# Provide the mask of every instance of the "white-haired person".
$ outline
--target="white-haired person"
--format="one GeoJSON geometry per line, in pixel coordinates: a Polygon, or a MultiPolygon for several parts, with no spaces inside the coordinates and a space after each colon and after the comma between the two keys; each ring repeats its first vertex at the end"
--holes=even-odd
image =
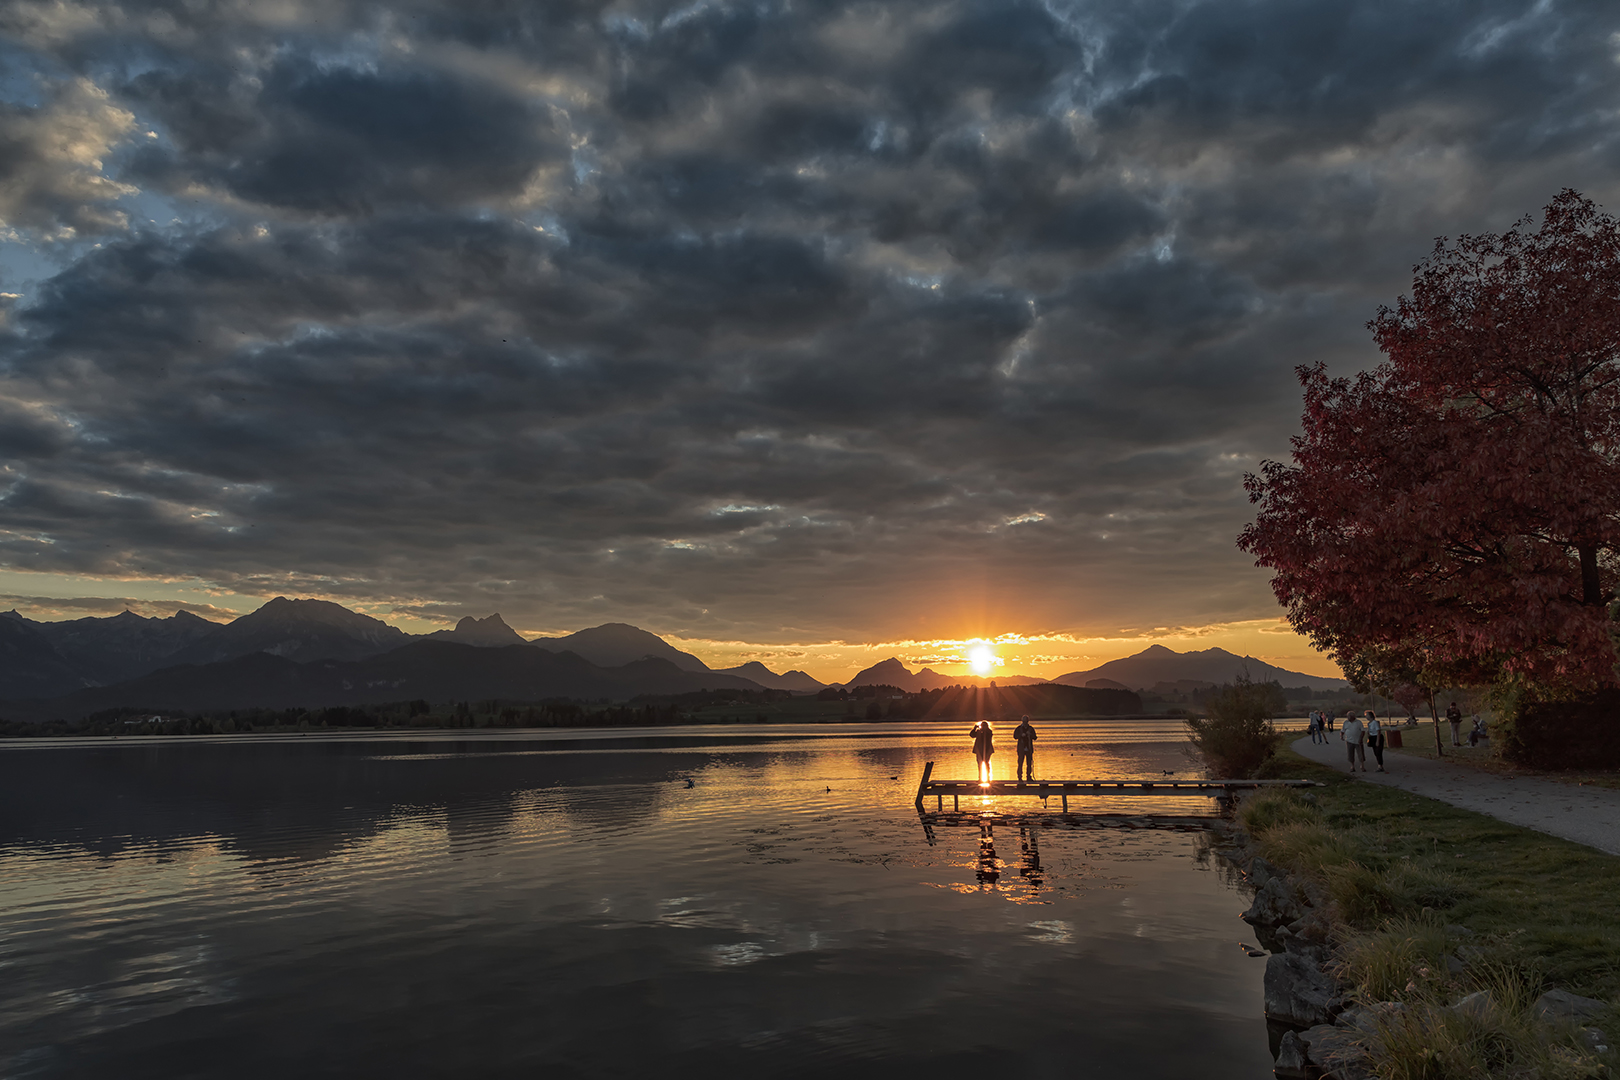
{"type": "Polygon", "coordinates": [[[1360,771],[1365,772],[1365,730],[1362,720],[1352,712],[1347,717],[1341,728],[1341,740],[1346,744],[1350,771],[1355,772],[1359,761],[1360,771]]]}

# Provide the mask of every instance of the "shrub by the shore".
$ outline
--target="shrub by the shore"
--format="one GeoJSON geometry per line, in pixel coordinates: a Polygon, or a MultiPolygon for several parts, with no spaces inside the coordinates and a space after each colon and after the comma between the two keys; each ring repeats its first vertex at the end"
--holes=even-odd
{"type": "Polygon", "coordinates": [[[1287,703],[1277,683],[1255,683],[1245,676],[1235,682],[1211,691],[1204,702],[1208,717],[1188,719],[1189,740],[1195,753],[1204,760],[1213,776],[1223,778],[1246,778],[1255,775],[1275,752],[1282,738],[1272,725],[1272,719],[1287,703]]]}

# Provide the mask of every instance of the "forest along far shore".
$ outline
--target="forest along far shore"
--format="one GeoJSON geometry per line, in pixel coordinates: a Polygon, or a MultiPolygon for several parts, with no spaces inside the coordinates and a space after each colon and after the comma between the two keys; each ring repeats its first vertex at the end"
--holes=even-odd
{"type": "Polygon", "coordinates": [[[840,684],[825,684],[801,671],[773,672],[758,661],[718,670],[646,630],[614,622],[553,638],[524,639],[496,614],[425,635],[410,635],[385,622],[328,601],[279,597],[226,624],[181,611],[164,619],[130,613],[51,622],[0,612],[0,733],[10,736],[143,733],[196,734],[290,728],[590,726],[706,722],[901,720],[964,716],[1186,716],[1198,710],[1206,693],[1239,677],[1266,680],[1295,711],[1361,701],[1344,680],[1295,673],[1220,649],[1179,653],[1157,644],[1126,658],[1048,680],[1016,674],[984,678],[949,676],[890,657],[840,684]]]}

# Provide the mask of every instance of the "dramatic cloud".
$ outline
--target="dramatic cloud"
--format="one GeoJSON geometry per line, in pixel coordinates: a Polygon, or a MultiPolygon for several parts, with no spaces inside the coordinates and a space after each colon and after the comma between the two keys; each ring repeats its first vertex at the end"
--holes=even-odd
{"type": "Polygon", "coordinates": [[[1613,207],[1620,192],[1620,11],[1605,3],[1101,3],[405,4],[386,9],[337,1],[317,4],[10,4],[0,16],[16,75],[0,108],[0,212],[15,232],[13,266],[92,234],[22,291],[0,334],[0,561],[8,570],[203,581],[232,594],[312,593],[437,618],[500,609],[515,625],[564,629],[615,618],[706,641],[904,640],[1237,622],[1275,613],[1264,579],[1232,545],[1248,514],[1241,473],[1284,452],[1299,415],[1293,365],[1323,360],[1344,371],[1377,359],[1362,324],[1406,286],[1409,268],[1438,234],[1501,228],[1570,185],[1613,207]]]}
{"type": "Polygon", "coordinates": [[[131,131],[134,115],[110,102],[107,94],[85,78],[69,78],[52,86],[45,100],[33,105],[0,101],[0,229],[5,239],[21,240],[24,233],[54,241],[123,230],[128,216],[110,204],[137,189],[104,175],[102,158],[131,131]]]}

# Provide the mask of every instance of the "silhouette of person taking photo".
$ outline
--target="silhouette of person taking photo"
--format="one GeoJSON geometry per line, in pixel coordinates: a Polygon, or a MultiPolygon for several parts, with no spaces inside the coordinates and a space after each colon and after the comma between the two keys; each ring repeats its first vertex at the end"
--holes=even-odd
{"type": "Polygon", "coordinates": [[[1020,724],[1013,732],[1016,745],[1017,759],[1017,780],[1033,780],[1033,758],[1034,742],[1038,737],[1028,715],[1024,715],[1020,724]]]}
{"type": "Polygon", "coordinates": [[[978,766],[980,782],[992,780],[991,760],[993,753],[993,732],[988,720],[981,720],[969,733],[973,739],[975,756],[978,766]]]}

